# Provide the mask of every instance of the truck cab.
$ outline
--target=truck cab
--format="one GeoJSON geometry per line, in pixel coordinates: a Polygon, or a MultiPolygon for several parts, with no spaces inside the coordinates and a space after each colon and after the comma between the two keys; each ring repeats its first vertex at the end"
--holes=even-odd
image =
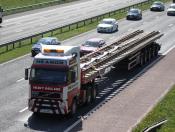
{"type": "Polygon", "coordinates": [[[2,23],[3,11],[2,7],[0,5],[0,25],[2,23]]]}
{"type": "Polygon", "coordinates": [[[70,112],[74,113],[76,111],[76,107],[78,99],[80,92],[80,48],[76,46],[60,46],[46,45],[42,47],[42,53],[40,53],[34,57],[33,63],[31,67],[30,66],[30,71],[29,78],[28,77],[28,69],[26,69],[25,74],[26,72],[25,80],[29,79],[29,92],[28,107],[29,110],[35,113],[40,113],[59,114],[63,114],[61,115],[67,114],[70,112]]]}

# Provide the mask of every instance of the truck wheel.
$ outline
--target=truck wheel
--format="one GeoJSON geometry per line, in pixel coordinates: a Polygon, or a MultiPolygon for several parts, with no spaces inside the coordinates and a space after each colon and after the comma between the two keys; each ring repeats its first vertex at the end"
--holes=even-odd
{"type": "Polygon", "coordinates": [[[89,87],[86,91],[86,103],[88,106],[91,102],[91,89],[89,87]]]}
{"type": "Polygon", "coordinates": [[[92,88],[91,95],[91,100],[92,102],[95,101],[97,93],[97,92],[96,88],[92,88]]]}
{"type": "Polygon", "coordinates": [[[72,103],[70,114],[70,116],[72,116],[76,114],[77,110],[77,100],[75,98],[72,103]]]}

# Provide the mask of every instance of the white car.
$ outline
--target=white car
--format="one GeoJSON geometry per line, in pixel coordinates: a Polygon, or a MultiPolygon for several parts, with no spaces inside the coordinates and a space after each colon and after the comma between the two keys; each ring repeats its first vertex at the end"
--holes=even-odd
{"type": "Polygon", "coordinates": [[[175,15],[175,3],[174,3],[172,4],[171,4],[167,11],[167,14],[168,16],[175,15]]]}
{"type": "Polygon", "coordinates": [[[98,25],[97,28],[97,32],[101,32],[110,33],[117,31],[118,31],[118,21],[117,23],[116,19],[110,18],[105,18],[107,19],[103,19],[98,25]]]}

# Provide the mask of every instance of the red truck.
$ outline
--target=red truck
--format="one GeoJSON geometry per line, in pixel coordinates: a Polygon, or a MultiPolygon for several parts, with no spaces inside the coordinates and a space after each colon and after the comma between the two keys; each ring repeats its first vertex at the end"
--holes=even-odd
{"type": "Polygon", "coordinates": [[[42,52],[35,56],[31,67],[25,69],[25,79],[29,81],[29,90],[28,109],[33,112],[36,113],[63,114],[62,115],[72,114],[71,115],[75,114],[77,110],[77,106],[81,104],[89,104],[96,99],[97,91],[97,87],[94,81],[105,73],[105,69],[112,66],[120,66],[129,70],[137,66],[140,66],[149,61],[153,58],[157,56],[160,49],[160,45],[154,41],[158,39],[163,35],[158,32],[154,31],[152,32],[144,33],[143,30],[138,30],[120,38],[112,43],[100,48],[95,52],[90,53],[80,58],[80,50],[79,46],[64,46],[46,45],[42,47],[42,52]],[[29,72],[29,68],[30,70],[30,75],[29,72]]]}

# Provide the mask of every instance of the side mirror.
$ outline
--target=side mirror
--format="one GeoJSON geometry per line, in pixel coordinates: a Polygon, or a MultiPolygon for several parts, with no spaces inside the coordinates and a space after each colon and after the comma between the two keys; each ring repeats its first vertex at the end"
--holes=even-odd
{"type": "Polygon", "coordinates": [[[25,80],[28,80],[29,79],[28,75],[29,71],[29,68],[26,68],[25,71],[25,80]]]}

